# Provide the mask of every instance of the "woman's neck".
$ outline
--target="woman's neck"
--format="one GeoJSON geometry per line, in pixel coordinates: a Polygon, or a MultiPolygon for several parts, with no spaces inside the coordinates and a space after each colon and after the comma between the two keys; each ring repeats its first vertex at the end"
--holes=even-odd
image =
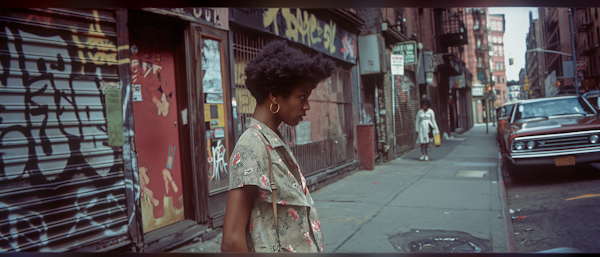
{"type": "Polygon", "coordinates": [[[252,117],[258,120],[266,125],[273,131],[277,133],[277,129],[281,123],[282,121],[274,114],[269,110],[269,105],[261,104],[263,105],[257,105],[253,114],[252,117]]]}

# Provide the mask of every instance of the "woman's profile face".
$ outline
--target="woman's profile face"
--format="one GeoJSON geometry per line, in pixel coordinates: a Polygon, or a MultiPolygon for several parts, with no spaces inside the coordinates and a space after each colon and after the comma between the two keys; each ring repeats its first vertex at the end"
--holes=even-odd
{"type": "MultiPolygon", "coordinates": [[[[278,101],[280,108],[278,115],[281,120],[287,124],[291,126],[296,126],[303,120],[303,116],[305,116],[307,111],[310,110],[310,106],[308,102],[308,98],[312,92],[312,84],[308,81],[297,84],[293,89],[290,95],[286,98],[282,97],[278,97],[278,101]]],[[[276,110],[276,105],[273,105],[273,110],[276,110]]]]}

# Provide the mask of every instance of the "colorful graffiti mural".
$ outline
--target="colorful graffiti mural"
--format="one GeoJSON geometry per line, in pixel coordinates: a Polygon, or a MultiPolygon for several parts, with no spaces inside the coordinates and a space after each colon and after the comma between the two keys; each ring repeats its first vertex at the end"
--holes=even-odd
{"type": "Polygon", "coordinates": [[[66,251],[108,236],[126,238],[129,224],[126,209],[125,186],[128,182],[123,173],[123,161],[120,148],[108,146],[106,107],[101,86],[103,80],[118,80],[114,20],[112,11],[87,10],[80,15],[90,17],[91,22],[75,22],[64,16],[51,16],[43,13],[4,9],[0,13],[0,242],[0,252],[21,251],[66,251]],[[63,30],[68,23],[73,30],[63,30]]]}
{"type": "Polygon", "coordinates": [[[356,62],[355,48],[356,35],[338,27],[337,23],[331,20],[326,21],[325,18],[318,17],[313,13],[306,10],[286,8],[248,9],[232,8],[230,11],[230,19],[234,22],[276,35],[305,45],[339,59],[352,63],[356,62]]]}

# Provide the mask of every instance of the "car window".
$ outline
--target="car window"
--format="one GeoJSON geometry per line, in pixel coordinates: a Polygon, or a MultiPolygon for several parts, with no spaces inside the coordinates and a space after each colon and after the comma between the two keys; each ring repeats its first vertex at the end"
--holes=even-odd
{"type": "Polygon", "coordinates": [[[515,105],[508,105],[503,107],[504,111],[503,112],[503,117],[507,117],[511,115],[512,111],[512,110],[515,105]]]}
{"type": "Polygon", "coordinates": [[[515,120],[534,118],[547,118],[553,116],[580,114],[586,115],[589,114],[595,114],[594,110],[581,98],[557,98],[555,99],[551,99],[530,103],[524,103],[519,106],[517,111],[515,114],[515,120]]]}

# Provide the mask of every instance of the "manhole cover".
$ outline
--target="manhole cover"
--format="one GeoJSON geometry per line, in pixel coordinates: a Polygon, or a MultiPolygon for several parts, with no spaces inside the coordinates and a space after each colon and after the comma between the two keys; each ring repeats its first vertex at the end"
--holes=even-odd
{"type": "Polygon", "coordinates": [[[389,238],[390,241],[396,250],[403,252],[422,253],[480,253],[489,251],[489,240],[476,238],[464,232],[452,231],[412,230],[411,232],[394,235],[389,238]]]}

